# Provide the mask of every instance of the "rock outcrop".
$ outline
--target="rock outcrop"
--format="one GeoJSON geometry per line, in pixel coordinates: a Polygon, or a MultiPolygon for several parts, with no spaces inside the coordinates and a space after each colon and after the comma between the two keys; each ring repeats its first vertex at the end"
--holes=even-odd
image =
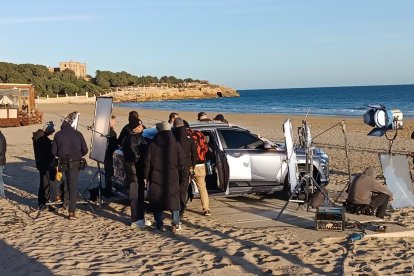
{"type": "Polygon", "coordinates": [[[134,86],[113,88],[109,95],[113,96],[115,102],[136,102],[151,101],[172,100],[195,99],[202,99],[222,97],[238,97],[239,95],[235,89],[234,89],[219,85],[214,85],[206,83],[189,83],[184,85],[176,85],[160,84],[155,86],[145,87],[134,86]]]}

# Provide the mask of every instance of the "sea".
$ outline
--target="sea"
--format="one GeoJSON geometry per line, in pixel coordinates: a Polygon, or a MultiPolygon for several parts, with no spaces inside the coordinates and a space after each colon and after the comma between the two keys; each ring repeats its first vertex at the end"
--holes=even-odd
{"type": "Polygon", "coordinates": [[[153,109],[175,111],[190,111],[211,113],[210,117],[220,113],[246,113],[269,114],[309,115],[330,116],[362,116],[368,109],[367,105],[376,105],[381,104],[390,109],[398,109],[402,111],[404,116],[414,118],[414,85],[383,85],[379,86],[361,86],[339,87],[303,88],[238,90],[240,97],[230,98],[201,99],[193,100],[178,100],[162,101],[121,103],[117,105],[128,107],[135,109],[153,109]]]}

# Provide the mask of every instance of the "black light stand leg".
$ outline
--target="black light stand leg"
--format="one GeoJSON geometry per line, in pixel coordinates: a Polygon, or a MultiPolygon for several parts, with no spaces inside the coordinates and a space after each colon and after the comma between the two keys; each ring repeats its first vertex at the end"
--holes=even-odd
{"type": "Polygon", "coordinates": [[[290,197],[286,202],[278,214],[278,216],[274,219],[277,221],[284,211],[292,199],[295,195],[299,194],[299,193],[304,181],[303,177],[301,181],[297,186],[296,186],[290,197]]]}
{"type": "Polygon", "coordinates": [[[321,187],[313,177],[310,177],[313,182],[313,183],[317,188],[324,196],[324,198],[329,200],[332,205],[335,206],[335,202],[331,200],[327,194],[321,187]]]}
{"type": "Polygon", "coordinates": [[[97,162],[98,172],[97,170],[98,180],[98,198],[99,202],[98,205],[101,210],[103,202],[102,193],[102,173],[101,169],[100,162],[97,162]]]}
{"type": "Polygon", "coordinates": [[[93,177],[88,184],[86,188],[83,192],[82,194],[84,197],[87,191],[88,191],[90,187],[93,183],[98,174],[98,172],[95,172],[94,176],[93,177]]]}

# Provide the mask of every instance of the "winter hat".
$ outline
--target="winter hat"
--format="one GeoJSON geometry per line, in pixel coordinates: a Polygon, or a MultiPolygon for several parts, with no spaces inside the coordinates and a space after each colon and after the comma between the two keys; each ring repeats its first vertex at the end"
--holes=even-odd
{"type": "Polygon", "coordinates": [[[129,125],[131,129],[134,129],[139,126],[143,124],[142,122],[139,118],[135,117],[130,117],[129,120],[129,125]]]}
{"type": "Polygon", "coordinates": [[[156,127],[158,131],[169,131],[171,130],[171,126],[168,122],[164,121],[160,123],[158,123],[157,122],[156,127]]]}
{"type": "Polygon", "coordinates": [[[55,126],[53,122],[54,121],[49,121],[47,122],[46,122],[43,128],[44,132],[51,134],[55,132],[55,126]]]}
{"type": "Polygon", "coordinates": [[[180,127],[184,126],[184,123],[182,118],[178,117],[176,119],[175,117],[174,123],[174,127],[180,127]]]}

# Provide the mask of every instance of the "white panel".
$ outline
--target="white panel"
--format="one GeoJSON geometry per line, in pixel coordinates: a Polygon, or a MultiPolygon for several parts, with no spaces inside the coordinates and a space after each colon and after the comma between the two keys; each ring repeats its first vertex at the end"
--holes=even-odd
{"type": "Polygon", "coordinates": [[[381,154],[380,159],[384,176],[385,178],[388,189],[392,192],[394,200],[391,204],[394,209],[409,207],[414,207],[414,200],[413,187],[409,170],[407,157],[403,155],[397,155],[381,154]]]}
{"type": "Polygon", "coordinates": [[[293,192],[297,185],[297,164],[296,153],[294,147],[293,137],[292,126],[290,119],[289,119],[287,120],[286,120],[283,126],[285,141],[286,148],[287,152],[287,156],[289,172],[289,179],[291,187],[291,191],[293,192]]]}
{"type": "Polygon", "coordinates": [[[105,158],[105,154],[107,147],[107,139],[106,135],[108,135],[109,129],[109,125],[112,112],[112,97],[97,97],[96,100],[95,112],[94,125],[94,131],[92,137],[92,143],[90,155],[90,158],[98,162],[104,163],[105,158]]]}

